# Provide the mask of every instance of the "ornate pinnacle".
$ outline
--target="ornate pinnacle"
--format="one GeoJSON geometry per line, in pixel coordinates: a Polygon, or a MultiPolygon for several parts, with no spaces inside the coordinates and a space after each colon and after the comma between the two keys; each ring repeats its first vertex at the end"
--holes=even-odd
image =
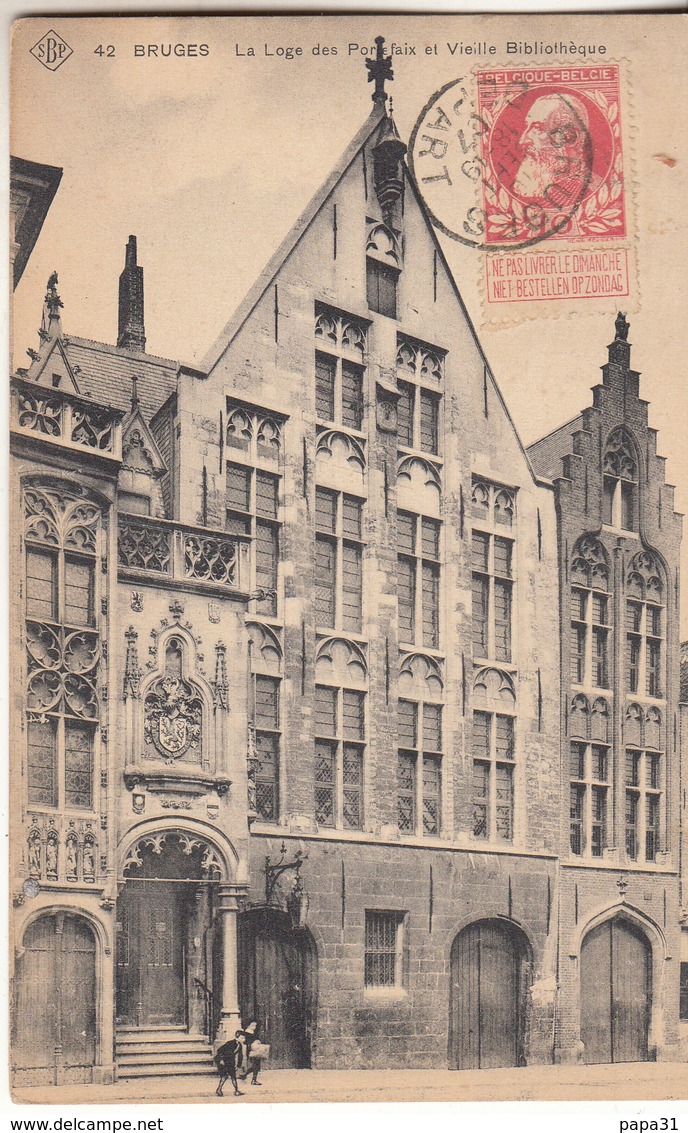
{"type": "Polygon", "coordinates": [[[59,317],[59,309],[63,308],[63,304],[57,292],[58,276],[58,272],[53,272],[50,277],[47,284],[47,292],[45,298],[45,302],[51,318],[55,318],[59,317]]]}
{"type": "Polygon", "coordinates": [[[368,82],[375,81],[375,88],[372,98],[373,102],[385,103],[388,97],[383,86],[387,80],[393,81],[392,58],[384,55],[384,37],[378,36],[375,41],[376,45],[376,60],[365,60],[368,71],[368,82]]]}
{"type": "Polygon", "coordinates": [[[615,322],[616,340],[619,341],[627,341],[629,329],[630,325],[622,312],[618,312],[615,322]]]}

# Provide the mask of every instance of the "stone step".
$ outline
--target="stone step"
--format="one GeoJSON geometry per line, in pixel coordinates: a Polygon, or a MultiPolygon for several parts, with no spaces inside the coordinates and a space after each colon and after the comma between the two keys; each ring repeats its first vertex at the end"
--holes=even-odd
{"type": "Polygon", "coordinates": [[[163,1077],[176,1078],[180,1076],[202,1076],[206,1077],[217,1076],[217,1070],[209,1059],[206,1063],[169,1062],[159,1065],[150,1064],[125,1066],[118,1065],[118,1079],[163,1077]]]}
{"type": "Polygon", "coordinates": [[[168,1039],[176,1039],[186,1037],[190,1034],[184,1025],[172,1027],[151,1027],[147,1028],[125,1027],[116,1027],[116,1037],[118,1041],[122,1039],[126,1041],[135,1037],[140,1041],[165,1041],[168,1039]]]}
{"type": "Polygon", "coordinates": [[[207,1062],[212,1061],[211,1050],[207,1047],[200,1049],[196,1048],[189,1051],[180,1051],[174,1050],[147,1052],[123,1052],[118,1049],[117,1056],[120,1065],[142,1065],[147,1064],[156,1065],[169,1064],[207,1062]]]}
{"type": "Polygon", "coordinates": [[[179,1040],[175,1043],[162,1043],[156,1042],[140,1043],[136,1042],[126,1043],[118,1042],[116,1047],[118,1057],[165,1055],[175,1057],[186,1054],[208,1053],[210,1049],[207,1040],[199,1042],[179,1040]]]}

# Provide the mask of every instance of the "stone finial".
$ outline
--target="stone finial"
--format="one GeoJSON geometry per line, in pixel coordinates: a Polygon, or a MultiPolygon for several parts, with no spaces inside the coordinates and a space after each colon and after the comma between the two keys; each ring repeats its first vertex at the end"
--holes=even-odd
{"type": "Polygon", "coordinates": [[[365,60],[368,71],[368,82],[374,82],[375,86],[372,97],[373,103],[385,103],[388,97],[383,86],[387,80],[393,81],[392,58],[384,55],[384,36],[379,36],[375,38],[376,48],[376,58],[372,60],[365,60]]]}
{"type": "Polygon", "coordinates": [[[38,336],[44,341],[60,337],[62,333],[60,311],[64,306],[57,292],[58,274],[55,270],[49,278],[43,308],[41,327],[38,336]]]}

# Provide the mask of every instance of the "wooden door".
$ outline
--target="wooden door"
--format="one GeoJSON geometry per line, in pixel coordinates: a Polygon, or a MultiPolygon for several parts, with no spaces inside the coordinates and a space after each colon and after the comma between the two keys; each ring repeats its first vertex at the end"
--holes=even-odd
{"type": "Polygon", "coordinates": [[[646,936],[622,917],[616,917],[600,925],[585,937],[581,950],[581,1039],[585,1046],[584,1056],[587,1064],[646,1061],[649,1055],[648,1040],[651,1003],[651,950],[646,936]]]}
{"type": "Polygon", "coordinates": [[[306,933],[293,931],[278,918],[268,916],[251,919],[250,915],[243,923],[241,937],[241,1008],[243,1021],[256,1019],[260,1038],[271,1045],[270,1066],[277,1068],[305,1068],[311,1065],[311,1039],[314,1004],[314,959],[306,933]]]}
{"type": "Polygon", "coordinates": [[[509,926],[496,921],[482,921],[469,926],[458,935],[452,948],[450,1010],[451,1064],[459,1069],[518,1066],[522,1061],[521,1053],[523,1028],[521,983],[525,960],[525,951],[515,932],[509,926]]]}
{"type": "Polygon", "coordinates": [[[118,909],[117,1016],[119,1022],[129,1026],[150,1027],[180,1026],[186,1023],[185,958],[189,887],[175,882],[143,881],[126,883],[118,909]]]}
{"type": "Polygon", "coordinates": [[[17,972],[17,993],[15,1011],[14,1061],[23,1082],[60,1083],[90,1082],[96,1054],[96,990],[95,941],[92,930],[81,917],[63,914],[43,916],[30,925],[24,937],[23,952],[17,972]]]}

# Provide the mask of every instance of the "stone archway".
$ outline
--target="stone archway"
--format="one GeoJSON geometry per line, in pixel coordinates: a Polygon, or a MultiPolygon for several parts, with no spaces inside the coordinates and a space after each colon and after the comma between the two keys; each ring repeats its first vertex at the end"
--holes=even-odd
{"type": "Polygon", "coordinates": [[[584,1046],[584,1061],[589,1064],[646,1061],[650,1058],[649,1036],[652,1007],[652,949],[649,939],[640,926],[620,912],[591,929],[582,940],[580,955],[580,988],[581,1040],[584,1046]]]}
{"type": "Polygon", "coordinates": [[[501,918],[492,918],[472,922],[461,930],[453,941],[450,960],[450,1067],[454,1069],[470,1069],[519,1066],[525,1064],[525,1018],[531,958],[531,950],[525,934],[513,923],[501,918]]]}
{"type": "Polygon", "coordinates": [[[277,908],[260,907],[247,910],[240,918],[240,1002],[244,1023],[254,1019],[258,1024],[260,1036],[271,1045],[270,1065],[274,1067],[307,1068],[312,1065],[317,996],[317,949],[311,933],[305,928],[295,929],[286,913],[277,908]]]}
{"type": "Polygon", "coordinates": [[[64,910],[46,910],[34,919],[25,930],[15,978],[13,1057],[16,1085],[37,1085],[92,1082],[98,1047],[97,998],[97,940],[92,926],[84,916],[64,910]]]}
{"type": "Polygon", "coordinates": [[[236,939],[237,885],[228,880],[228,861],[215,842],[198,831],[167,825],[162,829],[150,829],[131,841],[122,866],[123,883],[117,905],[117,961],[116,1016],[118,1026],[127,1030],[180,1029],[212,1040],[218,1030],[223,1034],[238,1024],[236,939]]]}

